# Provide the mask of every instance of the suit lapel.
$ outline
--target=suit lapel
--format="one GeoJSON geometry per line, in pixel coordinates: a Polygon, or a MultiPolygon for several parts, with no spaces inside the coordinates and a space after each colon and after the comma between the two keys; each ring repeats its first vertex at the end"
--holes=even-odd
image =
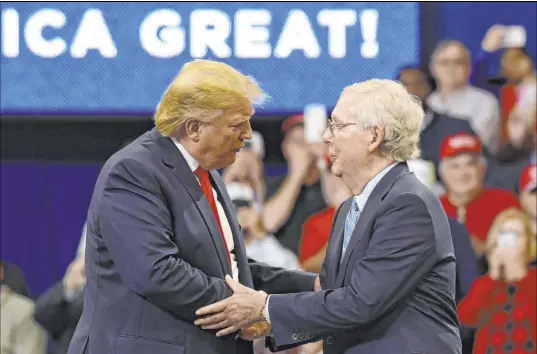
{"type": "Polygon", "coordinates": [[[351,198],[344,202],[340,209],[334,224],[330,241],[327,251],[326,262],[328,268],[327,271],[327,280],[329,288],[334,287],[335,281],[339,267],[343,240],[344,227],[346,216],[350,208],[353,199],[351,198]]]}
{"type": "Polygon", "coordinates": [[[236,218],[233,205],[227,193],[226,189],[218,172],[216,171],[210,171],[211,178],[213,179],[214,184],[213,184],[219,198],[218,198],[224,210],[233,235],[234,245],[234,253],[236,257],[237,264],[239,271],[239,279],[242,284],[253,288],[252,278],[245,247],[242,232],[236,218]]]}
{"type": "MultiPolygon", "coordinates": [[[[407,162],[396,164],[385,176],[382,177],[382,178],[374,188],[367,201],[362,212],[359,217],[357,223],[343,259],[341,262],[337,275],[335,287],[341,287],[343,284],[347,267],[353,251],[358,248],[361,242],[372,236],[365,233],[370,229],[370,223],[374,221],[373,218],[380,205],[381,202],[393,185],[395,181],[400,175],[409,173],[407,162]]],[[[340,246],[339,252],[341,252],[341,248],[340,246]]]]}
{"type": "Polygon", "coordinates": [[[160,147],[164,163],[172,168],[173,173],[185,188],[200,212],[215,246],[224,274],[231,274],[231,270],[225,245],[210,206],[202,191],[196,178],[181,153],[170,139],[161,135],[154,127],[151,133],[153,137],[160,147]]]}

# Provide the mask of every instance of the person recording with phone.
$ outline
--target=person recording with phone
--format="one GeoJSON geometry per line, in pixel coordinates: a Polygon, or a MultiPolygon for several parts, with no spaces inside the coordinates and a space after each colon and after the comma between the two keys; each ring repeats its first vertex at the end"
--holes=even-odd
{"type": "Polygon", "coordinates": [[[473,354],[498,353],[515,353],[526,354],[535,353],[536,348],[536,322],[537,272],[535,267],[529,265],[530,253],[534,241],[529,220],[523,212],[515,208],[510,208],[499,214],[495,220],[487,239],[487,256],[489,263],[489,272],[475,281],[468,294],[460,303],[457,311],[461,325],[477,328],[473,354]]]}
{"type": "Polygon", "coordinates": [[[502,85],[501,96],[503,115],[507,118],[516,101],[518,86],[528,80],[535,76],[533,61],[525,47],[526,43],[526,32],[523,26],[506,26],[499,24],[493,24],[487,31],[481,43],[481,49],[477,57],[475,68],[473,75],[483,79],[488,77],[490,60],[493,54],[503,50],[500,62],[500,77],[487,78],[487,82],[492,85],[502,85]]]}
{"type": "Polygon", "coordinates": [[[322,141],[322,137],[327,127],[328,118],[325,106],[314,104],[309,104],[305,110],[305,138],[308,143],[317,161],[317,166],[320,173],[320,178],[324,200],[327,206],[326,208],[312,215],[304,222],[300,239],[299,260],[304,270],[315,273],[319,273],[326,255],[330,232],[332,226],[335,213],[339,206],[353,194],[339,177],[335,176],[331,171],[331,163],[328,151],[328,146],[322,141]]]}
{"type": "MultiPolygon", "coordinates": [[[[521,138],[513,135],[513,131],[520,125],[520,115],[516,111],[521,102],[528,102],[528,98],[535,98],[535,92],[529,92],[536,81],[535,66],[530,54],[526,49],[526,32],[522,26],[507,26],[496,24],[489,28],[482,42],[479,57],[474,76],[487,77],[489,62],[493,53],[503,50],[500,62],[500,77],[490,78],[488,82],[494,85],[502,85],[499,94],[501,104],[502,118],[501,128],[502,132],[502,146],[496,157],[501,163],[512,163],[522,159],[526,162],[531,152],[531,139],[525,139],[527,134],[519,134],[521,138]]],[[[528,128],[524,127],[521,132],[528,128]]]]}

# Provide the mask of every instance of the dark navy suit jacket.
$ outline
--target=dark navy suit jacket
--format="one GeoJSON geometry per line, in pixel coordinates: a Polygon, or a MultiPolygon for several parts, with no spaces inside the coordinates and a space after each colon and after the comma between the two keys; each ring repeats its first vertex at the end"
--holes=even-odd
{"type": "Polygon", "coordinates": [[[406,163],[399,163],[384,176],[372,191],[360,216],[346,252],[340,264],[344,224],[352,199],[347,200],[337,211],[321,275],[322,292],[297,294],[271,295],[269,302],[269,313],[274,337],[268,342],[281,348],[324,338],[324,353],[381,354],[425,353],[434,354],[461,354],[461,344],[455,300],[456,268],[453,245],[448,220],[439,199],[410,172],[406,163]]]}
{"type": "MultiPolygon", "coordinates": [[[[67,354],[175,354],[252,353],[252,343],[230,336],[217,338],[214,331],[206,331],[193,324],[196,309],[226,298],[232,294],[223,279],[231,271],[224,243],[208,202],[187,163],[173,142],[153,130],[146,133],[111,157],[104,166],[97,181],[87,217],[86,270],[87,281],[84,297],[83,311],[67,354]]],[[[247,258],[241,232],[233,211],[232,205],[218,172],[210,171],[212,182],[227,216],[233,235],[240,282],[246,286],[272,293],[282,293],[312,290],[315,276],[310,274],[284,271],[251,261],[247,258]]]]}

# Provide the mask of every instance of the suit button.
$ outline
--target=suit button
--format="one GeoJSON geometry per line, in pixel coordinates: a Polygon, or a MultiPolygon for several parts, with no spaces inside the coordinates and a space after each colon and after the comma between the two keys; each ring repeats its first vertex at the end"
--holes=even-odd
{"type": "Polygon", "coordinates": [[[299,337],[297,333],[293,333],[291,337],[293,341],[294,339],[294,341],[298,340],[299,337]]]}
{"type": "Polygon", "coordinates": [[[328,345],[333,344],[334,338],[332,336],[328,336],[326,339],[326,344],[328,345]]]}

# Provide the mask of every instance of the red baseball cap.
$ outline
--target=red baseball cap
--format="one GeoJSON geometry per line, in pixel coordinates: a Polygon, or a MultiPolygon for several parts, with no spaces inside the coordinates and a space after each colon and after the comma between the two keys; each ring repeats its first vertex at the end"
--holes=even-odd
{"type": "Polygon", "coordinates": [[[454,135],[449,136],[444,139],[440,147],[440,151],[439,156],[441,160],[448,157],[452,157],[462,153],[482,154],[482,147],[480,142],[477,136],[467,133],[459,133],[454,135]]]}
{"type": "Polygon", "coordinates": [[[530,192],[534,191],[537,187],[537,169],[535,164],[531,164],[526,167],[522,173],[522,174],[519,181],[519,188],[520,192],[530,192]]]}
{"type": "Polygon", "coordinates": [[[285,134],[286,133],[292,128],[298,125],[303,125],[304,123],[304,115],[302,114],[297,114],[291,116],[284,120],[282,124],[282,130],[285,134]]]}

